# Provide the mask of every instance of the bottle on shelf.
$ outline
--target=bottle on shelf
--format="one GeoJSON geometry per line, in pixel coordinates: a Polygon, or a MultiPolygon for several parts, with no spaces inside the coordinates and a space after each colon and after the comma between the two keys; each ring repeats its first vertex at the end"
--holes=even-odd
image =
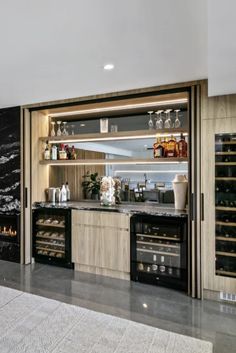
{"type": "Polygon", "coordinates": [[[44,159],[46,160],[50,160],[50,150],[49,145],[47,140],[46,143],[44,153],[44,159]]]}
{"type": "Polygon", "coordinates": [[[169,158],[167,157],[171,158],[176,157],[176,140],[172,134],[171,137],[169,141],[168,142],[166,152],[166,157],[169,158]]]}
{"type": "Polygon", "coordinates": [[[164,157],[166,157],[167,146],[168,144],[168,139],[163,137],[161,141],[161,144],[164,149],[164,157]]]}
{"type": "Polygon", "coordinates": [[[164,148],[161,143],[161,139],[159,137],[156,142],[156,144],[155,142],[153,146],[154,154],[154,158],[163,158],[164,156],[164,152],[165,152],[164,148]]]}
{"type": "Polygon", "coordinates": [[[166,269],[165,262],[165,257],[163,256],[161,256],[161,263],[159,267],[160,272],[164,273],[166,269]]]}
{"type": "Polygon", "coordinates": [[[181,133],[180,140],[178,142],[178,156],[181,158],[187,157],[187,141],[186,143],[185,138],[183,134],[184,133],[181,133]]]}
{"type": "Polygon", "coordinates": [[[66,184],[63,184],[61,190],[61,202],[66,202],[67,200],[67,191],[65,185],[66,184]]]}
{"type": "Polygon", "coordinates": [[[52,160],[57,160],[57,155],[58,157],[57,151],[57,147],[58,146],[54,145],[52,146],[51,157],[52,160]]]}
{"type": "Polygon", "coordinates": [[[153,258],[152,271],[156,271],[155,272],[158,270],[157,259],[157,255],[155,254],[153,254],[153,258]]]}
{"type": "Polygon", "coordinates": [[[68,182],[66,182],[66,187],[65,185],[66,189],[67,197],[67,201],[70,201],[70,191],[68,182]]]}
{"type": "Polygon", "coordinates": [[[62,144],[60,145],[59,154],[59,159],[61,160],[65,160],[67,159],[67,155],[64,144],[62,144]]]}
{"type": "Polygon", "coordinates": [[[76,160],[77,158],[77,153],[76,153],[74,145],[72,145],[71,152],[71,158],[72,160],[76,160]]]}

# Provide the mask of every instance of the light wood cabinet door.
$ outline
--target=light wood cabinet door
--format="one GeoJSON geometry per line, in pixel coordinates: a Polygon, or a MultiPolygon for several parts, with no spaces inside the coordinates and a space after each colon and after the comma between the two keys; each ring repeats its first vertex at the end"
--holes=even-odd
{"type": "Polygon", "coordinates": [[[128,215],[114,213],[112,212],[86,211],[72,211],[72,262],[83,265],[91,266],[123,272],[130,272],[130,226],[129,228],[130,219],[128,215]]]}

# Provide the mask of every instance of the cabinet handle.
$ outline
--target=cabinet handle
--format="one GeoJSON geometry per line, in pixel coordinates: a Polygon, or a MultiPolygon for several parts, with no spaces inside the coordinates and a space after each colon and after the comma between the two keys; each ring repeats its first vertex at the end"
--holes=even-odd
{"type": "Polygon", "coordinates": [[[25,188],[24,199],[25,208],[28,208],[28,188],[25,188]]]}
{"type": "Polygon", "coordinates": [[[190,199],[191,200],[190,205],[190,209],[191,207],[190,212],[190,214],[191,218],[190,216],[191,221],[194,221],[195,219],[195,197],[194,193],[192,193],[190,199]]]}
{"type": "Polygon", "coordinates": [[[201,220],[204,221],[204,195],[205,194],[201,193],[201,220]]]}

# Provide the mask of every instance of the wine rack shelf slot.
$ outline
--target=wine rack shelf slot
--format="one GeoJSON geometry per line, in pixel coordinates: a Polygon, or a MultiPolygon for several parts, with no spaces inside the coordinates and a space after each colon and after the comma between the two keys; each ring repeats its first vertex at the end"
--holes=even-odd
{"type": "Polygon", "coordinates": [[[180,241],[180,238],[162,236],[154,235],[149,235],[145,234],[137,233],[137,236],[141,236],[149,238],[153,238],[165,240],[180,241]]]}
{"type": "Polygon", "coordinates": [[[138,240],[137,239],[137,244],[141,244],[145,245],[154,246],[164,247],[171,248],[177,248],[178,250],[179,246],[170,244],[166,244],[151,242],[146,242],[138,240]]]}
{"type": "Polygon", "coordinates": [[[224,241],[235,242],[236,242],[236,238],[228,237],[220,236],[216,236],[216,240],[224,241]]]}
{"type": "Polygon", "coordinates": [[[215,145],[236,145],[236,141],[234,140],[232,141],[219,142],[215,142],[215,145]]]}
{"type": "Polygon", "coordinates": [[[218,181],[218,180],[223,181],[236,181],[236,177],[216,177],[215,180],[218,181]]]}
{"type": "Polygon", "coordinates": [[[65,254],[65,251],[52,249],[50,248],[45,248],[40,246],[36,246],[36,250],[48,251],[49,253],[49,251],[58,253],[65,254]]]}
{"type": "Polygon", "coordinates": [[[230,207],[219,206],[215,207],[216,210],[223,211],[234,211],[235,213],[236,209],[235,207],[230,207]]]}
{"type": "Polygon", "coordinates": [[[225,252],[221,251],[216,251],[216,255],[231,257],[236,257],[236,253],[225,252]]]}
{"type": "Polygon", "coordinates": [[[216,152],[215,155],[219,156],[217,155],[222,156],[220,155],[224,156],[227,155],[225,156],[230,155],[236,155],[236,151],[231,151],[227,152],[216,152]]]}
{"type": "Polygon", "coordinates": [[[236,166],[236,162],[216,162],[215,165],[218,166],[236,166]]]}
{"type": "Polygon", "coordinates": [[[137,248],[137,251],[150,253],[154,254],[165,255],[179,257],[180,255],[178,254],[169,252],[157,251],[147,249],[137,248]]]}
{"type": "Polygon", "coordinates": [[[236,277],[236,272],[232,272],[220,270],[216,270],[216,274],[228,276],[231,276],[236,277]]]}
{"type": "Polygon", "coordinates": [[[64,225],[56,224],[58,225],[50,224],[51,223],[47,224],[38,222],[36,222],[36,225],[41,226],[47,227],[58,228],[65,228],[65,226],[64,225]]]}
{"type": "Polygon", "coordinates": [[[41,238],[49,240],[49,239],[52,240],[65,241],[65,239],[63,238],[56,237],[50,236],[36,235],[36,238],[41,238]]]}
{"type": "Polygon", "coordinates": [[[227,226],[232,227],[236,227],[236,223],[230,222],[226,222],[216,221],[216,225],[227,226]]]}
{"type": "Polygon", "coordinates": [[[48,242],[44,241],[40,241],[36,240],[36,245],[47,245],[51,246],[55,247],[53,246],[58,247],[63,247],[64,249],[65,245],[61,244],[55,244],[48,242]]]}

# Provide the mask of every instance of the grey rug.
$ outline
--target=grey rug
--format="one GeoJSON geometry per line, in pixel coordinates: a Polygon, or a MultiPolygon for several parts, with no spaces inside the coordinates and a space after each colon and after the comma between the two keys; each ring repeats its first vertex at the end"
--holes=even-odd
{"type": "Polygon", "coordinates": [[[78,307],[4,287],[0,287],[0,353],[119,353],[212,353],[212,343],[177,334],[119,318],[78,307]]]}

